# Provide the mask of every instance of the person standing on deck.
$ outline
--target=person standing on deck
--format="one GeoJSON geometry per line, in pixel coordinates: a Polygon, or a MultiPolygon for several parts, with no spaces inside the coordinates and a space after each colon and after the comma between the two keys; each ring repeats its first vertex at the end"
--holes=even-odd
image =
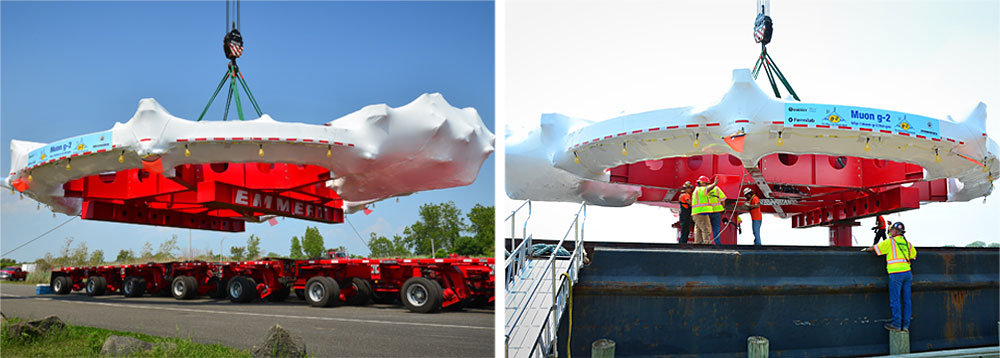
{"type": "Polygon", "coordinates": [[[686,181],[681,188],[681,194],[679,199],[681,210],[679,218],[680,226],[680,235],[678,239],[678,243],[686,243],[688,242],[693,224],[692,218],[691,201],[691,195],[694,187],[690,181],[686,181]]]}
{"type": "Polygon", "coordinates": [[[712,239],[712,228],[710,218],[714,205],[711,200],[711,192],[716,190],[717,180],[710,185],[708,176],[700,176],[697,181],[697,185],[692,194],[692,216],[695,226],[695,244],[709,244],[712,239]]]}
{"type": "Polygon", "coordinates": [[[883,240],[876,245],[864,249],[861,251],[874,251],[878,256],[886,255],[886,266],[889,277],[889,283],[890,309],[892,313],[892,322],[884,325],[885,329],[892,331],[897,330],[908,331],[912,314],[912,306],[910,298],[912,277],[910,262],[916,259],[917,251],[904,236],[905,228],[902,222],[896,222],[890,226],[888,239],[883,240]]]}
{"type": "Polygon", "coordinates": [[[876,226],[871,229],[875,231],[875,235],[873,245],[877,245],[880,239],[886,239],[886,221],[882,215],[878,215],[876,218],[876,226]]]}
{"type": "Polygon", "coordinates": [[[762,223],[762,213],[760,207],[760,199],[754,194],[753,190],[749,188],[744,188],[743,194],[747,201],[752,223],[752,230],[754,237],[754,246],[761,246],[760,228],[762,223]]]}
{"type": "Polygon", "coordinates": [[[723,205],[726,199],[726,196],[722,190],[717,187],[718,180],[718,176],[716,176],[711,188],[706,191],[709,195],[709,200],[712,205],[709,216],[712,233],[712,242],[716,245],[721,245],[721,240],[722,224],[721,220],[724,209],[723,205]]]}

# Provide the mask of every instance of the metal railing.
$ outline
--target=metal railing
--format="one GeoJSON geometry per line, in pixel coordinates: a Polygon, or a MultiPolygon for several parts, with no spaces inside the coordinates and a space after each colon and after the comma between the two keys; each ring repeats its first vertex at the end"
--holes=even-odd
{"type": "Polygon", "coordinates": [[[509,292],[511,283],[520,275],[527,266],[528,249],[532,246],[531,237],[527,235],[527,225],[531,215],[531,201],[527,200],[511,213],[504,221],[510,221],[511,229],[511,242],[510,246],[511,248],[508,252],[508,256],[505,260],[505,290],[509,292]],[[517,243],[516,226],[516,213],[527,206],[527,217],[525,218],[522,230],[521,242],[517,243]]]}
{"type": "MultiPolygon", "coordinates": [[[[586,203],[581,203],[570,226],[565,234],[555,246],[550,257],[545,261],[544,270],[551,273],[550,287],[552,291],[552,304],[549,309],[541,330],[533,343],[529,356],[536,356],[536,352],[543,356],[557,356],[557,336],[558,326],[567,303],[569,292],[568,285],[563,284],[565,277],[561,274],[566,273],[574,283],[578,281],[578,272],[583,265],[585,252],[583,247],[584,229],[584,222],[586,218],[586,203]],[[559,250],[571,233],[573,233],[574,248],[569,258],[569,264],[565,271],[557,272],[555,261],[559,250]]],[[[524,309],[520,309],[514,316],[513,322],[508,321],[506,336],[508,340],[524,314],[524,309]]],[[[542,287],[542,280],[537,280],[525,300],[529,299],[542,287]]],[[[523,308],[522,304],[517,307],[523,308]]]]}

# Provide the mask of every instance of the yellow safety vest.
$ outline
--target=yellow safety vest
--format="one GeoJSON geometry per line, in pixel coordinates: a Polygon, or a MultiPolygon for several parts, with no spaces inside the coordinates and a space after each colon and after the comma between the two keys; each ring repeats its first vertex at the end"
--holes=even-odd
{"type": "Polygon", "coordinates": [[[692,215],[708,214],[712,212],[713,205],[710,201],[710,196],[707,192],[707,186],[700,186],[695,188],[692,194],[691,204],[692,210],[692,215]]]}
{"type": "Polygon", "coordinates": [[[916,258],[916,249],[902,235],[898,235],[887,240],[880,241],[875,247],[876,255],[886,255],[887,272],[890,274],[895,273],[906,272],[911,270],[909,260],[916,258]]]}
{"type": "Polygon", "coordinates": [[[712,190],[709,196],[709,201],[713,204],[710,212],[714,213],[717,212],[723,212],[724,210],[723,204],[727,196],[717,187],[712,190]]]}

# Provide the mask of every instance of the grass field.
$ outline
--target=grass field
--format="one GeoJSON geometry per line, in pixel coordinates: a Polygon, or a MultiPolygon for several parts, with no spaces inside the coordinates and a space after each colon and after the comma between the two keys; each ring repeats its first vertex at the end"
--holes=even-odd
{"type": "Polygon", "coordinates": [[[157,348],[136,357],[251,357],[249,352],[215,344],[199,344],[187,339],[156,337],[143,334],[102,329],[98,328],[67,325],[66,330],[36,339],[28,339],[8,336],[7,325],[22,321],[21,319],[8,317],[8,321],[4,323],[0,335],[0,350],[5,357],[98,357],[104,342],[110,335],[127,336],[143,340],[154,344],[157,348]],[[172,349],[165,349],[158,346],[160,342],[176,344],[172,349]]]}

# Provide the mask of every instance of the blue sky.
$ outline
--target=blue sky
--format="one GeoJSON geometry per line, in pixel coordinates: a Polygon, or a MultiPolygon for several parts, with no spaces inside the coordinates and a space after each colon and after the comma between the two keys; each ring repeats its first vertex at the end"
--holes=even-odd
{"type": "MultiPolygon", "coordinates": [[[[153,97],[175,116],[195,120],[227,68],[220,44],[224,34],[225,6],[223,2],[5,2],[0,3],[0,138],[6,147],[12,139],[46,142],[111,128],[116,121],[125,122],[132,116],[141,98],[153,97]]],[[[241,27],[246,49],[238,64],[264,112],[281,121],[321,124],[371,104],[384,103],[394,107],[406,104],[423,93],[440,92],[454,107],[475,107],[488,127],[494,131],[494,5],[490,2],[395,2],[391,3],[303,2],[288,3],[244,2],[241,27]]],[[[390,236],[416,221],[420,204],[453,201],[465,212],[477,203],[493,205],[494,161],[492,156],[484,164],[474,185],[427,192],[378,203],[372,215],[352,214],[347,219],[367,238],[369,232],[390,236]]],[[[85,242],[91,250],[102,249],[111,260],[120,248],[138,251],[147,240],[155,247],[176,233],[185,249],[189,230],[76,220],[9,256],[19,260],[32,260],[49,252],[56,253],[66,237],[85,242]]],[[[367,249],[347,224],[329,225],[285,218],[274,228],[266,224],[248,225],[247,232],[232,234],[193,230],[192,248],[217,251],[223,238],[226,253],[231,245],[243,246],[251,233],[261,237],[262,250],[286,254],[292,235],[302,236],[307,226],[318,226],[328,247],[345,246],[354,254],[367,254],[367,249]]],[[[0,197],[0,245],[5,252],[68,219],[65,215],[36,210],[34,201],[3,193],[0,197]]],[[[205,119],[221,120],[224,92],[205,119]]],[[[3,149],[0,166],[8,170],[10,153],[3,149]]],[[[245,112],[254,113],[245,101],[245,112]]]]}

